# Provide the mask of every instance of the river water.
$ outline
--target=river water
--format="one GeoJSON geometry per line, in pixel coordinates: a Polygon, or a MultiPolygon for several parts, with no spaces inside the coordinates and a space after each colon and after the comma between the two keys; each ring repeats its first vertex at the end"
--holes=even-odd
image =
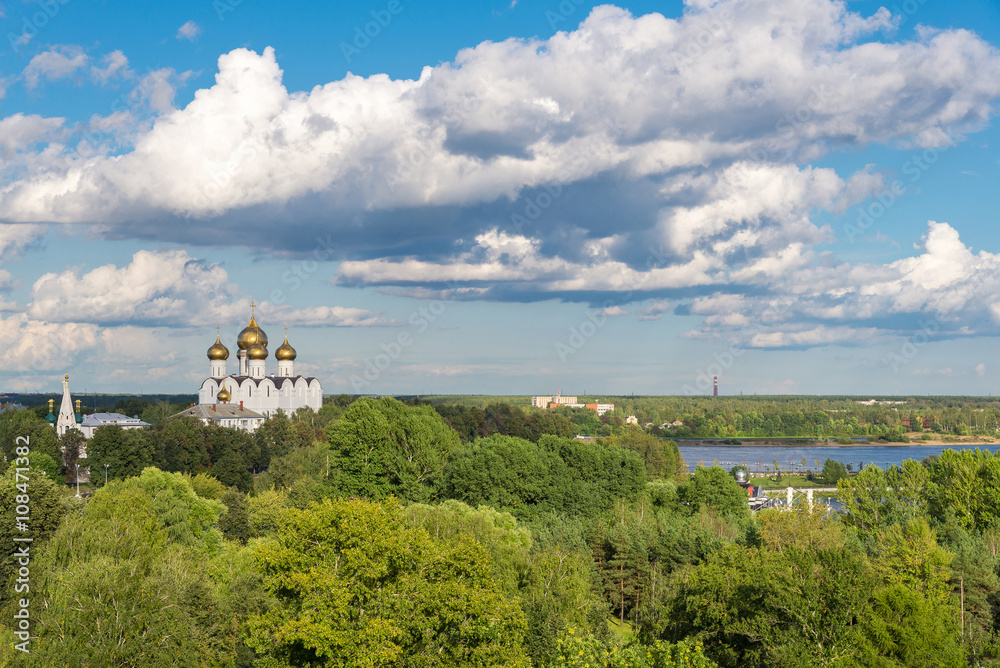
{"type": "Polygon", "coordinates": [[[906,459],[921,460],[930,455],[938,455],[945,449],[961,450],[977,448],[995,453],[1000,450],[1000,444],[900,445],[816,446],[802,445],[784,446],[762,445],[730,446],[713,445],[679,445],[679,449],[689,469],[693,471],[700,461],[704,466],[712,466],[716,463],[728,470],[738,464],[745,464],[752,471],[764,471],[764,466],[773,469],[775,459],[784,471],[808,470],[819,471],[827,458],[851,465],[855,472],[863,465],[874,464],[879,467],[898,466],[906,459]],[[801,466],[804,457],[806,467],[801,466]]]}

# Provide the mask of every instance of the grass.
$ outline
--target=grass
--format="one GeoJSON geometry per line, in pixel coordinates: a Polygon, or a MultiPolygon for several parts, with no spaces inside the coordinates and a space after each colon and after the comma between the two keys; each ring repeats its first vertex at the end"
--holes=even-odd
{"type": "MultiPolygon", "coordinates": [[[[81,495],[85,495],[86,492],[91,494],[99,488],[92,483],[87,483],[81,482],[79,485],[79,490],[81,495]]],[[[76,483],[66,484],[65,488],[68,489],[71,495],[75,495],[77,488],[76,483]]]]}
{"type": "Polygon", "coordinates": [[[608,618],[608,626],[613,633],[624,643],[632,640],[634,636],[634,631],[631,624],[627,619],[622,625],[617,616],[612,616],[608,618]]]}

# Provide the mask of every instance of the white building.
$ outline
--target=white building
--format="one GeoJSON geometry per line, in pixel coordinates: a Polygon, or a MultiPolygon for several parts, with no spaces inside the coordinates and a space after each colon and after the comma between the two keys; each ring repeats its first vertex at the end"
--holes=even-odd
{"type": "Polygon", "coordinates": [[[151,426],[136,417],[131,417],[118,413],[98,413],[82,416],[79,400],[73,401],[68,385],[69,376],[67,372],[63,381],[63,393],[58,418],[53,413],[53,400],[49,400],[50,411],[47,420],[55,425],[57,437],[62,437],[69,429],[78,429],[86,439],[92,438],[96,429],[101,426],[110,425],[116,425],[126,429],[137,429],[151,426]]]}
{"type": "MultiPolygon", "coordinates": [[[[76,410],[74,411],[73,402],[68,385],[69,376],[67,372],[64,378],[63,383],[63,390],[59,413],[55,420],[55,426],[57,437],[61,437],[70,429],[78,428],[79,424],[83,421],[80,414],[79,401],[76,402],[76,410]]],[[[50,423],[52,415],[52,403],[50,399],[50,423]]]]}
{"type": "Polygon", "coordinates": [[[577,397],[573,396],[561,396],[561,394],[555,394],[557,395],[541,396],[532,397],[531,403],[532,407],[547,408],[552,404],[561,405],[574,405],[578,404],[577,397]]]}
{"type": "Polygon", "coordinates": [[[576,408],[584,408],[595,411],[599,417],[607,413],[615,410],[615,404],[593,403],[589,404],[579,403],[577,397],[562,396],[559,394],[551,396],[540,396],[532,398],[532,407],[553,408],[559,407],[576,408]]]}
{"type": "MultiPolygon", "coordinates": [[[[117,413],[97,413],[85,416],[81,416],[80,400],[73,401],[68,385],[69,376],[67,372],[63,381],[63,393],[58,416],[54,415],[54,400],[49,399],[49,413],[46,419],[55,426],[57,437],[61,437],[71,429],[78,429],[86,440],[92,438],[96,429],[101,426],[113,424],[120,426],[124,429],[148,428],[149,424],[138,419],[117,413]]],[[[86,459],[87,455],[86,445],[81,444],[78,453],[79,458],[86,459]]],[[[80,469],[81,480],[89,480],[89,469],[80,469]]],[[[64,459],[67,453],[63,452],[64,459]]]]}
{"type": "Polygon", "coordinates": [[[195,405],[171,417],[187,416],[194,417],[206,424],[215,424],[222,427],[237,429],[252,432],[265,421],[265,417],[259,413],[244,408],[234,404],[222,403],[210,405],[202,404],[195,405]]]}
{"type": "Polygon", "coordinates": [[[138,429],[150,426],[151,425],[137,418],[118,413],[95,413],[83,416],[82,421],[78,427],[86,439],[92,438],[96,429],[102,426],[108,426],[112,425],[121,427],[123,429],[138,429]]]}
{"type": "MultiPolygon", "coordinates": [[[[230,404],[243,410],[259,414],[265,419],[275,414],[279,409],[290,415],[305,405],[317,411],[322,407],[322,388],[318,379],[295,374],[294,365],[297,353],[287,341],[287,327],[284,343],[273,353],[278,365],[269,376],[266,370],[268,337],[255,321],[252,303],[250,323],[240,333],[237,339],[238,371],[232,374],[227,374],[227,362],[229,351],[217,335],[217,340],[207,351],[211,375],[203,381],[199,390],[199,406],[216,406],[216,415],[219,405],[230,404]]],[[[253,421],[251,416],[247,415],[236,419],[246,419],[249,427],[253,421]]],[[[209,420],[215,416],[206,414],[209,420]]]]}

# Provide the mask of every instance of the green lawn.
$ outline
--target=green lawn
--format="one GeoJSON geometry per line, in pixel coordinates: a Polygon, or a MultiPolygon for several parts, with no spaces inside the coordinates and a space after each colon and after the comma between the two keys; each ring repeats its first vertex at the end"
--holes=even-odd
{"type": "Polygon", "coordinates": [[[634,639],[634,631],[629,620],[625,620],[624,624],[619,624],[619,617],[608,617],[608,625],[612,632],[624,643],[634,639]]]}

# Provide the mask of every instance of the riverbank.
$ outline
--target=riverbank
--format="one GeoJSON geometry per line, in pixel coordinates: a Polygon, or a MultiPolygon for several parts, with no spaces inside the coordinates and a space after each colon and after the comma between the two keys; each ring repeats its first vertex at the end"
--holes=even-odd
{"type": "Polygon", "coordinates": [[[888,445],[917,445],[940,446],[959,445],[966,447],[981,445],[995,445],[998,441],[994,438],[979,436],[951,437],[941,438],[933,438],[929,440],[921,440],[918,433],[915,438],[911,435],[911,444],[885,444],[888,445]]]}
{"type": "Polygon", "coordinates": [[[857,441],[850,443],[839,443],[829,440],[798,438],[764,438],[758,439],[744,438],[722,439],[673,439],[679,446],[698,447],[738,448],[743,447],[785,447],[790,448],[803,446],[841,448],[870,447],[891,447],[936,446],[940,447],[955,446],[967,447],[980,446],[992,446],[998,443],[998,439],[981,436],[947,436],[937,435],[929,440],[921,440],[921,433],[910,433],[910,443],[873,441],[857,441]]]}
{"type": "Polygon", "coordinates": [[[883,468],[900,465],[906,460],[920,461],[928,457],[940,456],[945,449],[979,449],[989,452],[1000,452],[1000,443],[986,444],[981,438],[974,441],[944,442],[936,444],[919,441],[907,444],[864,443],[844,446],[833,443],[800,444],[796,446],[763,444],[723,445],[702,444],[698,445],[678,443],[679,450],[690,471],[699,466],[720,466],[728,470],[736,465],[746,466],[751,472],[773,475],[775,470],[780,468],[782,475],[794,474],[803,475],[808,471],[818,474],[827,459],[843,463],[848,471],[858,471],[870,464],[883,468]]]}

